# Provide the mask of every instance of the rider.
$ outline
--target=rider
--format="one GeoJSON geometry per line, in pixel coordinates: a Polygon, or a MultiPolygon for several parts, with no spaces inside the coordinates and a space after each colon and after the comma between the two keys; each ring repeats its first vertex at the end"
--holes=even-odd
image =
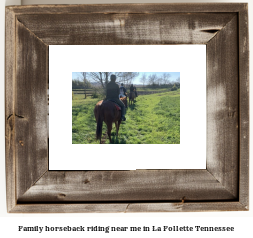
{"type": "Polygon", "coordinates": [[[133,92],[134,91],[134,87],[132,83],[130,87],[130,92],[133,92]]]}
{"type": "Polygon", "coordinates": [[[131,97],[131,93],[134,92],[134,88],[133,84],[131,84],[130,89],[130,96],[128,97],[131,97]]]}
{"type": "Polygon", "coordinates": [[[122,112],[121,120],[124,121],[126,120],[125,115],[126,112],[124,103],[119,99],[119,88],[118,84],[115,83],[116,79],[116,75],[111,75],[110,77],[111,81],[107,84],[106,91],[106,100],[111,100],[118,104],[121,108],[121,114],[122,112]]]}
{"type": "Polygon", "coordinates": [[[134,85],[135,95],[137,97],[138,97],[136,87],[134,85]]]}
{"type": "Polygon", "coordinates": [[[124,83],[121,83],[121,87],[118,89],[120,90],[119,99],[121,97],[125,97],[126,95],[126,89],[123,84],[124,83]]]}

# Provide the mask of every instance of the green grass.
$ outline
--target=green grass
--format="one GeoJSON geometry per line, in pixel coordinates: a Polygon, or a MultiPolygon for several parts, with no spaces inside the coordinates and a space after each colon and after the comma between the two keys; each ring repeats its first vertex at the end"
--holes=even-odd
{"type": "Polygon", "coordinates": [[[156,91],[163,92],[167,92],[171,89],[167,88],[151,88],[141,87],[137,87],[137,92],[145,92],[156,91]]]}
{"type": "MultiPolygon", "coordinates": [[[[161,93],[137,97],[137,99],[134,105],[128,107],[126,115],[127,121],[121,123],[118,137],[116,137],[116,130],[113,124],[112,137],[113,143],[128,144],[180,144],[180,90],[176,91],[168,92],[161,92],[161,93]]],[[[99,141],[95,141],[96,123],[93,111],[95,106],[99,99],[93,99],[89,98],[85,99],[80,95],[75,95],[72,104],[72,144],[90,144],[99,143],[99,141]]],[[[103,122],[103,133],[107,130],[106,126],[103,122]]],[[[109,143],[109,138],[106,142],[109,143]]]]}

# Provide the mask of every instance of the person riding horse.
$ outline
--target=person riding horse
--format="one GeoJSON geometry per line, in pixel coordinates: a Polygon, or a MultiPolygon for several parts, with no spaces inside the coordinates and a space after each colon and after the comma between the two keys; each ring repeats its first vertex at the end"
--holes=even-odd
{"type": "Polygon", "coordinates": [[[133,92],[135,93],[135,97],[137,97],[137,91],[135,86],[132,85],[134,84],[131,84],[130,89],[130,93],[133,92]]]}
{"type": "Polygon", "coordinates": [[[111,100],[118,104],[121,108],[121,120],[124,121],[126,120],[125,115],[126,111],[124,103],[119,99],[119,88],[118,84],[115,83],[116,79],[116,75],[111,75],[110,79],[112,80],[107,84],[106,91],[106,100],[111,100]]]}
{"type": "Polygon", "coordinates": [[[118,89],[120,90],[119,99],[121,97],[125,97],[126,95],[126,89],[123,84],[124,83],[121,83],[121,87],[118,89]]]}
{"type": "Polygon", "coordinates": [[[133,92],[134,92],[134,88],[133,84],[131,84],[130,89],[130,93],[133,92]]]}
{"type": "Polygon", "coordinates": [[[136,87],[134,85],[135,96],[138,97],[136,87]]]}

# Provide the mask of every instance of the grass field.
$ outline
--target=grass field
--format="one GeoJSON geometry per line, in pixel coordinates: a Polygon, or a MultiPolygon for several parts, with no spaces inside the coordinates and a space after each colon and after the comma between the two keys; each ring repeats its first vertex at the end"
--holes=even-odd
{"type": "MultiPolygon", "coordinates": [[[[165,92],[137,97],[135,104],[129,107],[128,107],[126,115],[127,120],[121,123],[118,137],[115,136],[116,132],[115,125],[113,125],[112,134],[112,139],[114,144],[120,143],[121,144],[180,144],[180,90],[177,91],[165,92]]],[[[95,140],[96,123],[93,111],[96,103],[100,100],[90,98],[84,99],[84,95],[75,95],[72,101],[72,144],[95,144],[100,142],[95,140]]],[[[103,122],[103,134],[106,130],[106,124],[103,122]]],[[[109,144],[109,139],[105,142],[109,144]]]]}
{"type": "Polygon", "coordinates": [[[171,90],[168,88],[152,88],[142,87],[138,87],[136,88],[137,92],[148,92],[152,91],[167,92],[171,90]]]}

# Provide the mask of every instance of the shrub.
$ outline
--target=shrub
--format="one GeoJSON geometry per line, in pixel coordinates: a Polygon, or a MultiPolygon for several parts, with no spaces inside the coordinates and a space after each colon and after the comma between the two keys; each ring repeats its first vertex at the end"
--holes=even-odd
{"type": "Polygon", "coordinates": [[[98,95],[96,88],[92,94],[92,98],[98,98],[99,97],[99,93],[98,95]]]}
{"type": "Polygon", "coordinates": [[[98,98],[99,96],[96,92],[92,94],[92,98],[98,98]]]}
{"type": "Polygon", "coordinates": [[[171,87],[171,91],[176,91],[178,89],[175,84],[174,84],[172,88],[171,87]]]}

